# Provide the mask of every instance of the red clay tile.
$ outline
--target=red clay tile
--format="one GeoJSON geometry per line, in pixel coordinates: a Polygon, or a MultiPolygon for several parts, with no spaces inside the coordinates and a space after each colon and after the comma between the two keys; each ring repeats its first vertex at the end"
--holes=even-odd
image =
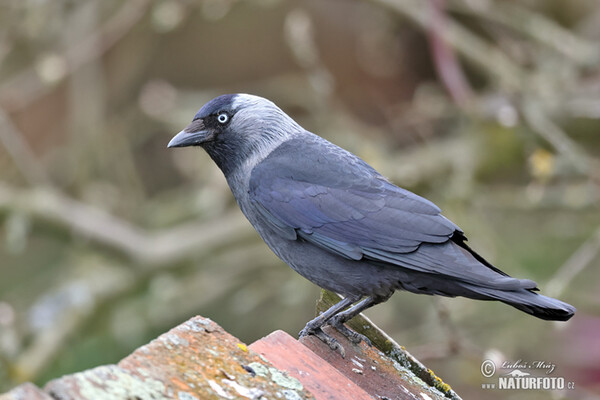
{"type": "Polygon", "coordinates": [[[288,371],[290,375],[296,378],[314,395],[317,400],[374,400],[370,395],[334,368],[308,348],[283,331],[276,331],[249,346],[249,348],[261,354],[275,366],[280,369],[288,371]]]}
{"type": "Polygon", "coordinates": [[[329,365],[337,370],[376,399],[410,400],[419,399],[435,399],[440,400],[445,398],[444,394],[424,382],[411,371],[394,362],[375,347],[371,347],[362,342],[358,345],[349,342],[346,338],[330,327],[324,327],[325,332],[336,338],[345,349],[345,358],[341,357],[339,353],[333,351],[316,337],[310,336],[300,339],[300,343],[309,348],[329,365]]]}

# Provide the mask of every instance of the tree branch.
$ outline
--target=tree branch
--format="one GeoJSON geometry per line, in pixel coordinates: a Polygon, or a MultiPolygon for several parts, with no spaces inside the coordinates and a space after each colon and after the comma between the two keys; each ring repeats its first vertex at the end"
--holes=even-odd
{"type": "MultiPolygon", "coordinates": [[[[83,39],[71,47],[64,50],[58,57],[66,63],[66,71],[59,79],[63,79],[71,73],[87,63],[101,56],[123,37],[132,27],[136,25],[143,16],[150,3],[150,0],[134,0],[124,2],[119,11],[113,16],[96,32],[91,36],[83,39]]],[[[33,65],[20,72],[0,86],[0,104],[10,113],[27,107],[31,102],[50,90],[58,82],[44,82],[33,65]]]]}
{"type": "Polygon", "coordinates": [[[552,279],[548,282],[546,291],[549,296],[556,297],[560,297],[565,288],[569,285],[576,275],[583,271],[594,260],[595,260],[600,252],[600,228],[598,228],[589,239],[584,242],[569,258],[558,270],[552,279]]]}
{"type": "Polygon", "coordinates": [[[249,237],[252,232],[249,225],[236,210],[209,221],[197,221],[185,224],[156,233],[150,233],[101,210],[47,189],[16,190],[0,184],[0,212],[9,212],[18,211],[64,228],[125,255],[144,268],[156,268],[167,263],[174,264],[201,252],[219,246],[226,246],[249,237]]]}
{"type": "Polygon", "coordinates": [[[46,172],[42,165],[39,163],[28,144],[21,133],[19,132],[3,109],[0,107],[0,140],[15,164],[28,183],[32,185],[36,184],[40,185],[48,184],[50,181],[46,172]]]}

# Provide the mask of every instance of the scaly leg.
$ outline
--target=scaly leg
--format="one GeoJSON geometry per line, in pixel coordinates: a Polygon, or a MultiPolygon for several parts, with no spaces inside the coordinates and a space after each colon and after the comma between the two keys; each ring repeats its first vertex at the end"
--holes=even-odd
{"type": "Polygon", "coordinates": [[[375,305],[386,301],[391,296],[391,292],[388,296],[369,296],[347,310],[339,313],[330,318],[327,323],[333,327],[339,332],[348,338],[352,342],[356,344],[360,343],[362,340],[370,346],[372,346],[371,342],[367,337],[352,330],[343,324],[363,311],[375,305]]]}
{"type": "Polygon", "coordinates": [[[314,335],[330,347],[333,351],[339,351],[343,358],[345,356],[345,352],[343,348],[336,339],[322,331],[322,326],[326,323],[333,317],[349,306],[358,301],[360,297],[347,297],[334,305],[306,324],[305,328],[303,328],[299,335],[300,338],[309,335],[314,335]]]}

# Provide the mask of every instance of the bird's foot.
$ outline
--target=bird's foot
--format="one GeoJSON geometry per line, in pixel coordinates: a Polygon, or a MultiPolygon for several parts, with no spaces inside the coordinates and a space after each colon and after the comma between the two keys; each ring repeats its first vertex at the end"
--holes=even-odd
{"type": "Polygon", "coordinates": [[[335,316],[326,323],[331,326],[344,336],[351,342],[358,345],[363,340],[368,346],[372,347],[372,344],[369,338],[351,329],[344,325],[343,320],[338,318],[335,316]]]}
{"type": "Polygon", "coordinates": [[[319,327],[314,328],[307,325],[304,329],[300,332],[299,337],[300,338],[310,335],[316,336],[319,339],[324,343],[329,346],[331,350],[339,352],[343,359],[345,356],[345,350],[341,344],[334,338],[326,333],[319,327]]]}

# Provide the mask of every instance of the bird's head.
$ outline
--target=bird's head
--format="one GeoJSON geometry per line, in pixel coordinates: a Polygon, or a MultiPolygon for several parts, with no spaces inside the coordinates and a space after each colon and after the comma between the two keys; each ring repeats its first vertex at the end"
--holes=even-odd
{"type": "Polygon", "coordinates": [[[226,175],[247,160],[259,161],[268,155],[275,147],[303,129],[273,103],[266,99],[257,96],[245,94],[230,94],[217,97],[208,102],[198,111],[193,120],[187,127],[172,138],[167,147],[202,146],[226,175]]]}

